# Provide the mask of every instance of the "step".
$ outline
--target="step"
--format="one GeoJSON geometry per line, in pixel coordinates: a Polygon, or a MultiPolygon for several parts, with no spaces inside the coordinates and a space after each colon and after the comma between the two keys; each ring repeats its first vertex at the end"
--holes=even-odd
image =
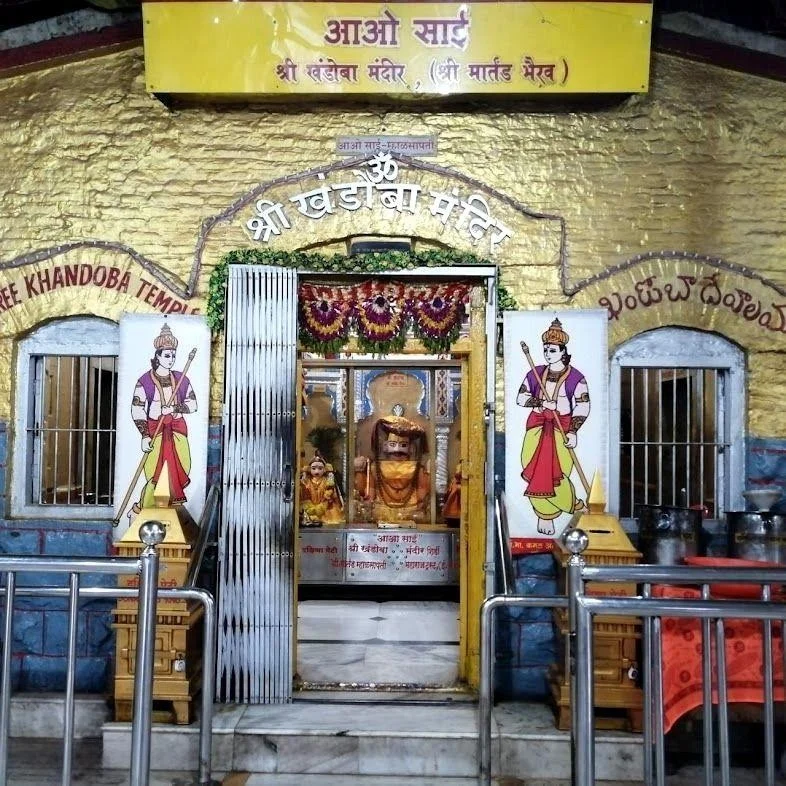
{"type": "MultiPolygon", "coordinates": [[[[296,702],[286,705],[216,705],[213,727],[213,770],[217,773],[230,773],[353,776],[395,776],[469,778],[477,776],[477,705],[467,702],[433,703],[390,701],[383,703],[334,701],[296,702]]],[[[512,702],[494,707],[492,729],[492,769],[495,774],[523,779],[570,780],[570,735],[555,728],[553,715],[546,705],[512,702]]],[[[596,736],[597,780],[640,781],[642,772],[642,736],[607,731],[596,736]]],[[[155,724],[151,753],[153,769],[194,770],[198,761],[198,725],[183,727],[155,724]]],[[[130,724],[108,723],[103,726],[103,768],[127,768],[130,749],[130,724]]]]}
{"type": "MultiPolygon", "coordinates": [[[[214,773],[213,783],[223,786],[477,786],[477,777],[373,776],[367,775],[281,774],[232,772],[228,773],[214,773]]],[[[62,741],[55,739],[17,739],[11,739],[7,786],[51,786],[62,781],[62,741]]],[[[127,769],[102,769],[101,764],[101,739],[88,739],[75,741],[72,786],[127,786],[129,779],[127,769]]],[[[200,786],[196,772],[158,770],[151,773],[150,786],[200,786]]],[[[493,786],[571,786],[567,779],[500,777],[493,780],[493,786]]],[[[691,764],[666,777],[666,786],[695,786],[703,781],[703,772],[700,767],[691,764]]],[[[765,782],[765,775],[761,769],[732,768],[729,781],[735,786],[759,786],[765,782]]],[[[641,786],[641,780],[631,781],[596,781],[597,786],[641,786]]],[[[782,778],[775,783],[784,783],[782,778]]]]}
{"type": "MultiPolygon", "coordinates": [[[[64,704],[64,697],[62,693],[18,693],[10,698],[10,713],[9,736],[13,738],[61,738],[63,734],[64,704]]],[[[93,694],[76,694],[74,704],[74,738],[79,739],[100,737],[102,726],[111,716],[110,704],[105,696],[93,694]]]]}

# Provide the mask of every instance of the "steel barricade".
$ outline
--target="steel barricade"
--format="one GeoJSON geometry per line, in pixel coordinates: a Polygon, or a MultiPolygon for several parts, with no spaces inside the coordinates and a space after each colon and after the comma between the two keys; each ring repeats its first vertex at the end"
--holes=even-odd
{"type": "MultiPolygon", "coordinates": [[[[571,639],[575,646],[576,703],[572,707],[572,723],[575,754],[573,765],[575,786],[594,786],[593,724],[594,707],[586,714],[588,700],[592,705],[593,680],[592,617],[598,614],[613,616],[638,616],[644,619],[643,653],[644,733],[644,783],[662,786],[665,782],[665,749],[661,619],[665,618],[693,618],[701,621],[703,740],[704,785],[714,784],[714,739],[712,708],[717,703],[719,768],[722,786],[731,786],[727,678],[725,658],[725,619],[761,620],[763,636],[763,701],[765,756],[765,784],[774,786],[776,775],[774,729],[774,690],[773,621],[786,625],[786,604],[771,601],[771,585],[786,583],[786,568],[699,568],[695,567],[638,565],[608,567],[578,565],[571,574],[569,562],[568,582],[633,582],[643,585],[642,597],[599,597],[584,595],[581,589],[570,596],[574,599],[571,639]],[[761,600],[710,600],[710,586],[724,583],[761,585],[761,600]],[[652,598],[652,587],[657,585],[701,586],[701,599],[652,598]],[[713,665],[712,650],[717,654],[713,665]]],[[[786,647],[783,654],[783,668],[786,675],[786,647]]]]}
{"type": "Polygon", "coordinates": [[[479,733],[477,750],[479,781],[480,786],[491,786],[491,731],[495,646],[495,612],[501,608],[566,608],[568,604],[567,598],[559,596],[521,596],[513,594],[514,585],[512,559],[509,546],[509,535],[504,492],[498,490],[495,494],[495,530],[500,559],[500,576],[504,594],[491,596],[485,600],[481,607],[480,632],[481,637],[478,718],[479,733]]]}
{"type": "Polygon", "coordinates": [[[2,658],[0,665],[0,784],[7,782],[8,740],[10,722],[11,644],[14,596],[65,597],[69,599],[69,623],[64,712],[64,735],[62,784],[70,785],[73,744],[74,685],[78,599],[82,598],[99,599],[139,598],[139,608],[131,747],[130,786],[146,786],[149,782],[152,714],[153,667],[157,597],[198,601],[204,608],[203,674],[199,753],[199,786],[211,786],[211,743],[214,690],[216,617],[213,597],[208,591],[192,588],[158,589],[158,557],[154,546],[163,540],[163,526],[155,536],[148,527],[159,522],[147,522],[139,530],[146,547],[139,559],[124,558],[76,559],[51,557],[0,557],[0,573],[6,573],[5,587],[0,589],[0,595],[4,595],[4,621],[2,658]],[[79,575],[91,574],[140,575],[139,588],[85,587],[80,586],[79,575]],[[69,587],[16,588],[17,572],[36,573],[69,573],[69,587]]]}
{"type": "MultiPolygon", "coordinates": [[[[718,695],[718,745],[722,786],[730,786],[730,775],[724,621],[732,617],[763,621],[763,676],[765,748],[765,785],[775,785],[773,622],[779,621],[786,636],[786,603],[773,603],[771,585],[786,584],[786,568],[711,568],[641,565],[611,566],[587,566],[581,556],[589,541],[581,530],[572,530],[562,539],[571,554],[567,567],[567,596],[539,596],[494,595],[481,604],[480,623],[481,639],[478,720],[478,781],[481,786],[491,785],[491,722],[494,673],[494,612],[500,608],[567,608],[571,669],[571,755],[574,786],[594,786],[593,617],[597,615],[643,617],[643,738],[644,748],[643,775],[646,786],[665,786],[665,769],[661,621],[662,617],[692,617],[701,620],[702,646],[702,670],[704,786],[713,785],[714,741],[712,715],[714,690],[718,695]],[[710,584],[725,583],[761,584],[761,601],[710,600],[710,584]],[[583,594],[586,581],[642,584],[642,597],[597,597],[583,594]],[[701,600],[656,599],[652,597],[653,584],[699,585],[701,600]],[[713,669],[713,628],[714,632],[717,668],[713,669]]],[[[786,682],[786,649],[784,645],[783,668],[786,682]]]]}
{"type": "Polygon", "coordinates": [[[501,608],[568,608],[568,598],[560,596],[535,596],[495,595],[485,600],[481,607],[481,620],[480,624],[481,636],[478,714],[478,725],[479,731],[477,748],[479,781],[480,786],[490,786],[492,777],[491,764],[491,755],[492,735],[491,730],[495,648],[494,644],[495,626],[495,612],[501,608]]]}

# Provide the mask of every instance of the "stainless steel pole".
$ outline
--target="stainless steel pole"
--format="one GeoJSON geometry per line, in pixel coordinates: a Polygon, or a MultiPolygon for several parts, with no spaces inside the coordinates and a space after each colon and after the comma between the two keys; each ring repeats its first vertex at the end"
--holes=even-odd
{"type": "Polygon", "coordinates": [[[3,644],[2,670],[0,674],[0,784],[5,784],[7,780],[8,746],[11,682],[11,663],[13,616],[13,608],[16,574],[9,569],[6,574],[5,590],[3,644]]]}
{"type": "MultiPolygon", "coordinates": [[[[775,786],[775,753],[774,730],[774,686],[773,639],[772,620],[763,620],[764,691],[765,701],[764,714],[765,736],[765,779],[767,786],[775,786]]],[[[762,587],[762,600],[768,603],[771,599],[771,588],[768,584],[762,587]]]]}
{"type": "Polygon", "coordinates": [[[74,709],[74,694],[78,623],[78,610],[80,575],[76,573],[71,573],[69,579],[69,618],[66,673],[66,686],[63,728],[63,749],[62,786],[70,786],[73,755],[74,709]]]}
{"type": "Polygon", "coordinates": [[[494,632],[495,610],[498,605],[494,596],[485,600],[481,607],[481,622],[480,678],[478,708],[479,720],[478,754],[479,766],[479,786],[490,786],[492,774],[491,769],[491,721],[494,668],[494,632]]]}
{"type": "MultiPolygon", "coordinates": [[[[580,767],[578,737],[581,733],[581,725],[587,719],[581,717],[578,693],[576,649],[576,622],[578,598],[583,592],[582,570],[586,564],[581,554],[588,548],[588,535],[580,529],[571,529],[562,534],[562,542],[571,554],[567,566],[568,628],[568,640],[570,673],[569,677],[570,683],[571,718],[571,748],[572,782],[575,786],[580,782],[578,774],[580,767]]],[[[594,731],[590,725],[590,735],[594,731]]],[[[593,634],[590,629],[590,639],[593,634]]]]}
{"type": "Polygon", "coordinates": [[[199,750],[199,768],[200,786],[210,786],[212,782],[211,778],[212,758],[212,725],[213,705],[215,693],[215,658],[216,636],[216,612],[214,599],[207,591],[200,591],[204,609],[204,633],[202,679],[201,718],[199,750]]]}
{"type": "Polygon", "coordinates": [[[575,786],[595,786],[594,769],[594,708],[592,615],[587,608],[577,603],[575,611],[575,671],[574,678],[576,689],[571,698],[576,700],[576,708],[572,707],[572,740],[575,740],[575,748],[573,772],[573,782],[575,786]]]}
{"type": "Polygon", "coordinates": [[[134,691],[131,747],[130,786],[148,786],[150,773],[151,735],[152,727],[153,662],[154,657],[159,560],[155,547],[165,539],[165,529],[162,523],[157,521],[149,521],[140,526],[140,538],[146,547],[140,558],[141,568],[140,575],[134,691]]]}
{"type": "MultiPolygon", "coordinates": [[[[654,750],[653,731],[654,722],[653,709],[653,618],[645,618],[643,624],[643,765],[644,783],[648,786],[653,786],[654,775],[653,770],[653,754],[654,750]]],[[[642,589],[642,597],[651,599],[652,585],[646,582],[642,589]]]]}
{"type": "MultiPolygon", "coordinates": [[[[713,676],[711,643],[712,637],[711,620],[707,618],[702,618],[702,671],[703,723],[704,777],[704,786],[713,786],[714,780],[714,729],[713,718],[712,685],[713,676]]],[[[702,599],[710,600],[710,589],[709,584],[702,584],[702,599]]]]}
{"type": "Polygon", "coordinates": [[[729,732],[727,676],[726,663],[726,643],[724,619],[720,618],[715,621],[716,641],[716,658],[718,705],[719,753],[719,761],[721,781],[721,786],[731,786],[730,771],[730,745],[729,732]]]}

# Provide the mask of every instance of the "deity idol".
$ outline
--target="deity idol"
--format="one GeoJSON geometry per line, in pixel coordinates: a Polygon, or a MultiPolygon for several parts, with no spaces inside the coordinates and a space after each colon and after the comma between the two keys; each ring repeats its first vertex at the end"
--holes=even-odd
{"type": "Polygon", "coordinates": [[[380,418],[375,424],[371,440],[372,458],[359,456],[354,461],[355,479],[355,491],[362,501],[372,503],[373,518],[378,524],[411,525],[425,517],[431,486],[430,476],[423,457],[427,452],[426,434],[423,428],[397,412],[398,408],[394,408],[395,414],[380,418]]]}
{"type": "Polygon", "coordinates": [[[447,490],[442,509],[442,516],[448,526],[458,527],[461,516],[461,482],[462,462],[459,461],[455,469],[447,490]]]}
{"type": "Polygon", "coordinates": [[[324,523],[333,524],[342,522],[344,515],[340,491],[336,485],[332,465],[325,461],[318,450],[309,464],[302,470],[300,478],[300,497],[302,526],[319,526],[324,523]]]}

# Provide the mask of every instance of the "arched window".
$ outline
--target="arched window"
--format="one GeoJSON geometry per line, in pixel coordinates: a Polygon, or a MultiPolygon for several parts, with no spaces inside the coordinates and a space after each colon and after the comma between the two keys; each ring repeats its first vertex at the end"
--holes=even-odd
{"type": "Polygon", "coordinates": [[[111,518],[113,511],[114,464],[119,332],[117,323],[94,317],[75,317],[47,323],[19,341],[16,374],[16,408],[12,478],[11,515],[60,518],[111,518]]]}
{"type": "Polygon", "coordinates": [[[624,519],[632,517],[637,503],[705,507],[710,519],[722,519],[726,511],[740,506],[744,480],[743,438],[744,434],[745,356],[741,349],[723,337],[705,332],[665,326],[639,335],[619,347],[612,356],[610,387],[610,495],[613,505],[618,502],[618,515],[624,519]]]}

